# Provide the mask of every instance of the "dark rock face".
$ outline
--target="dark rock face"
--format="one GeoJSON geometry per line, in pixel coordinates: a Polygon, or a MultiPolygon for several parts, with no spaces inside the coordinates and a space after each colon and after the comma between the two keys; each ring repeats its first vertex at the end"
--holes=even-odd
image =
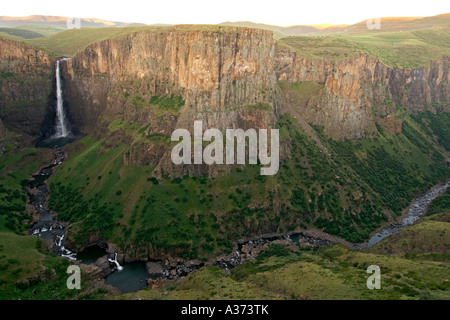
{"type": "Polygon", "coordinates": [[[54,69],[53,62],[48,53],[16,41],[0,38],[0,117],[6,124],[20,132],[26,133],[36,138],[41,137],[43,130],[49,130],[48,125],[52,123],[54,116],[54,112],[52,106],[52,93],[54,69]]]}
{"type": "Polygon", "coordinates": [[[115,269],[115,265],[112,263],[108,261],[108,255],[105,255],[105,256],[98,258],[96,262],[95,261],[95,266],[96,266],[101,269],[102,275],[104,277],[108,275],[114,271],[115,269]]]}

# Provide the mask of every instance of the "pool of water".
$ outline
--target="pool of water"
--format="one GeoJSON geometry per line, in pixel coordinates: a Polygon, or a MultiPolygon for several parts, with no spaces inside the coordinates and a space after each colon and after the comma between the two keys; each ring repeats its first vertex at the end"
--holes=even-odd
{"type": "Polygon", "coordinates": [[[125,293],[137,290],[141,290],[147,287],[146,281],[149,277],[146,268],[146,262],[132,262],[122,265],[123,269],[121,271],[117,270],[112,273],[106,277],[105,282],[107,284],[109,284],[119,289],[124,293],[125,293]]]}
{"type": "MultiPolygon", "coordinates": [[[[117,270],[105,277],[105,283],[109,284],[119,289],[124,293],[125,293],[137,290],[141,290],[147,287],[146,282],[147,278],[149,278],[147,271],[145,262],[132,262],[121,264],[122,270],[117,270]]],[[[79,261],[84,264],[91,264],[96,263],[97,259],[107,254],[106,248],[98,245],[94,245],[86,248],[81,252],[77,253],[76,258],[79,261]]]]}
{"type": "Polygon", "coordinates": [[[41,148],[61,147],[65,145],[74,141],[75,139],[75,137],[63,137],[61,138],[52,138],[41,141],[36,144],[36,147],[41,148]]]}

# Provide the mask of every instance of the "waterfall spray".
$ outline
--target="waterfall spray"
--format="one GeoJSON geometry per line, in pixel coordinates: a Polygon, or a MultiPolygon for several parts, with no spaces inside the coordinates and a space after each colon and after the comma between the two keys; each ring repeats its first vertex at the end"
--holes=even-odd
{"type": "Polygon", "coordinates": [[[56,64],[56,75],[57,103],[57,107],[56,132],[53,138],[58,138],[67,137],[70,133],[67,127],[67,122],[65,116],[63,100],[62,82],[61,78],[60,69],[60,62],[63,61],[69,60],[69,58],[64,58],[57,61],[56,64]]]}
{"type": "Polygon", "coordinates": [[[108,258],[108,261],[115,264],[117,268],[118,271],[121,271],[123,268],[119,263],[117,260],[117,252],[115,252],[114,260],[108,258]]]}

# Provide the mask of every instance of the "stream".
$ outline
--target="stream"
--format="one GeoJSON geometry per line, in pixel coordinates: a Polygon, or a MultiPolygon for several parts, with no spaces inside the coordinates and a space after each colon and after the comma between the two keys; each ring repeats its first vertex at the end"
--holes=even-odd
{"type": "MultiPolygon", "coordinates": [[[[125,263],[121,266],[117,259],[117,252],[107,252],[106,247],[97,245],[86,248],[81,252],[75,253],[64,247],[64,240],[66,228],[66,224],[62,223],[48,210],[47,203],[49,191],[45,182],[52,174],[54,169],[64,161],[66,157],[60,146],[54,146],[54,159],[51,164],[41,169],[33,176],[34,180],[30,181],[26,189],[30,203],[35,208],[38,219],[30,229],[30,234],[38,235],[49,248],[52,253],[73,260],[86,264],[95,264],[107,271],[104,275],[106,283],[116,287],[125,293],[146,288],[148,279],[167,279],[172,280],[183,277],[207,264],[211,264],[229,270],[246,261],[255,258],[258,254],[267,244],[272,243],[290,244],[295,243],[311,246],[326,246],[334,243],[333,241],[311,236],[301,232],[286,234],[267,235],[241,241],[236,243],[234,251],[229,255],[216,258],[216,260],[205,263],[198,260],[189,261],[177,260],[152,261],[146,262],[141,261],[125,263]]],[[[368,248],[414,223],[424,214],[431,201],[444,192],[450,185],[450,180],[445,183],[434,187],[424,194],[415,198],[406,210],[406,216],[400,221],[376,232],[368,241],[362,244],[353,244],[352,249],[361,249],[368,248]]]]}
{"type": "Polygon", "coordinates": [[[413,224],[425,213],[428,207],[433,200],[440,195],[445,192],[450,185],[450,181],[445,182],[447,183],[441,185],[435,186],[428,191],[424,194],[419,196],[413,200],[409,207],[407,208],[407,212],[406,216],[402,218],[401,222],[391,225],[380,230],[373,235],[368,241],[361,245],[355,245],[355,249],[363,249],[368,248],[378,243],[384,239],[392,235],[397,233],[404,228],[413,224]]]}
{"type": "Polygon", "coordinates": [[[76,254],[65,248],[63,244],[65,233],[65,226],[58,222],[57,218],[47,209],[47,200],[49,193],[47,186],[44,182],[50,177],[53,172],[53,168],[61,164],[65,159],[65,155],[60,148],[56,148],[55,150],[53,163],[43,168],[32,177],[35,179],[28,183],[26,190],[28,195],[30,204],[32,204],[35,209],[39,219],[31,228],[29,232],[34,235],[38,235],[49,248],[52,253],[58,255],[74,260],[76,254]]]}

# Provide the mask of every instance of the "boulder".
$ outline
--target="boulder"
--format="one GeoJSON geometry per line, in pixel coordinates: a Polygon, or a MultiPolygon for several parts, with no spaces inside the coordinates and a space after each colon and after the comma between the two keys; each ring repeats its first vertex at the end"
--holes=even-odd
{"type": "Polygon", "coordinates": [[[114,266],[111,266],[111,264],[108,260],[108,256],[106,255],[97,259],[97,260],[95,263],[96,266],[100,268],[101,268],[103,276],[104,277],[108,275],[114,271],[114,266]]]}
{"type": "Polygon", "coordinates": [[[146,268],[148,273],[150,277],[160,277],[164,276],[164,266],[162,262],[147,262],[146,264],[146,268]]]}

